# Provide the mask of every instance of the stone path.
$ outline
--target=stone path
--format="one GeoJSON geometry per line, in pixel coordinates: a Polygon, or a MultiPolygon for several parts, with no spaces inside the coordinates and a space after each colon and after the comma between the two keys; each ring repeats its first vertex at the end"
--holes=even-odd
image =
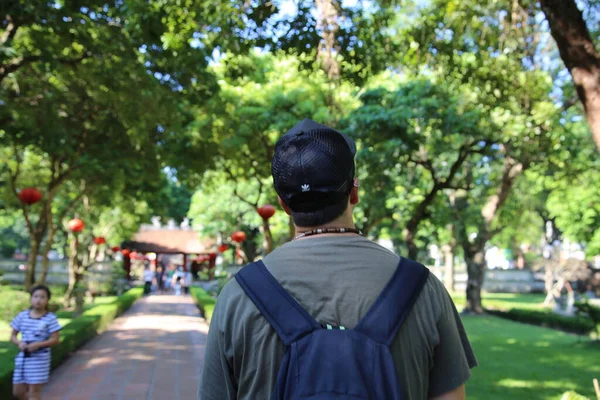
{"type": "Polygon", "coordinates": [[[153,295],[140,300],[112,324],[109,329],[83,347],[52,373],[49,384],[43,390],[43,400],[127,400],[131,399],[160,400],[181,400],[196,399],[200,369],[202,363],[208,326],[201,317],[191,297],[185,297],[153,295]]]}

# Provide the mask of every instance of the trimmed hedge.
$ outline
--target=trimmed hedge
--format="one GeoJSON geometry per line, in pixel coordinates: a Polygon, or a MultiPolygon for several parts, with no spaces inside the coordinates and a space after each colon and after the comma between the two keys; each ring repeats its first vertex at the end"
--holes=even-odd
{"type": "Polygon", "coordinates": [[[215,307],[216,299],[214,298],[203,289],[198,287],[191,287],[190,289],[193,297],[204,318],[210,323],[214,308],[215,307]]]}
{"type": "MultiPolygon", "coordinates": [[[[143,288],[133,288],[128,291],[111,303],[99,305],[83,313],[69,323],[65,325],[61,331],[61,339],[60,343],[52,348],[52,368],[56,368],[69,355],[106,328],[108,324],[130,307],[137,300],[143,295],[143,288]]],[[[17,348],[10,343],[10,347],[0,358],[0,398],[11,398],[12,394],[12,382],[14,359],[18,352],[17,348]]]]}
{"type": "Polygon", "coordinates": [[[21,290],[2,289],[1,291],[2,301],[2,308],[0,311],[0,320],[9,322],[20,312],[24,310],[29,308],[31,304],[30,298],[30,294],[21,290]]]}
{"type": "Polygon", "coordinates": [[[596,324],[590,319],[577,316],[570,317],[552,313],[551,311],[540,311],[524,309],[518,309],[514,308],[505,311],[486,309],[487,313],[500,317],[519,322],[532,324],[577,334],[582,335],[588,334],[596,328],[596,324]]]}
{"type": "MultiPolygon", "coordinates": [[[[22,290],[22,288],[17,288],[13,286],[0,286],[0,295],[2,299],[2,308],[0,308],[0,320],[9,322],[20,312],[30,307],[30,294],[22,290]]],[[[54,312],[60,309],[60,302],[57,300],[58,296],[54,295],[54,288],[52,288],[52,298],[49,304],[49,309],[54,312]]]]}

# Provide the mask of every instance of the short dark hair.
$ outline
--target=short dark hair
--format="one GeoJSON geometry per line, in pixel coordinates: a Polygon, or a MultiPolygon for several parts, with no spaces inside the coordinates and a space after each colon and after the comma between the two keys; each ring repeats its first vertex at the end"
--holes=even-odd
{"type": "Polygon", "coordinates": [[[51,292],[49,288],[47,286],[43,285],[40,284],[33,287],[30,291],[30,297],[32,297],[36,291],[37,291],[41,290],[46,292],[49,301],[51,298],[51,292]]]}
{"type": "Polygon", "coordinates": [[[333,221],[343,215],[348,206],[348,201],[350,193],[346,195],[340,196],[338,200],[328,206],[314,210],[299,211],[290,209],[292,217],[296,226],[303,227],[310,227],[323,225],[333,221]]]}

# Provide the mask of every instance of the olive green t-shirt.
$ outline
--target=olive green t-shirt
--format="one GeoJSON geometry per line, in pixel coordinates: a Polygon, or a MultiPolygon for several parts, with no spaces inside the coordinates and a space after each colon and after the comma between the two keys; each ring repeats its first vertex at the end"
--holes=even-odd
{"type": "MultiPolygon", "coordinates": [[[[263,260],[268,270],[318,323],[353,328],[367,312],[392,276],[400,261],[399,256],[371,241],[357,235],[317,236],[287,243],[274,251],[263,260]]],[[[236,281],[232,279],[224,288],[218,298],[211,322],[202,369],[198,396],[200,400],[224,400],[233,399],[256,400],[269,400],[286,349],[276,333],[236,281]]],[[[446,290],[437,278],[431,274],[391,347],[398,377],[406,400],[419,400],[441,395],[458,387],[469,379],[471,370],[477,363],[456,309],[446,290]]]]}

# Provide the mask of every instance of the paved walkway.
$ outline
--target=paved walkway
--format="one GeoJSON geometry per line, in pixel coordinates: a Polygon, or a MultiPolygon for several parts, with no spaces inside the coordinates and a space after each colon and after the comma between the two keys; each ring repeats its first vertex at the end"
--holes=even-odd
{"type": "Polygon", "coordinates": [[[181,400],[196,399],[199,375],[204,353],[204,346],[208,327],[190,297],[164,296],[154,295],[140,300],[112,324],[109,329],[80,349],[53,373],[43,393],[43,400],[127,400],[131,399],[158,400],[181,400]]]}

